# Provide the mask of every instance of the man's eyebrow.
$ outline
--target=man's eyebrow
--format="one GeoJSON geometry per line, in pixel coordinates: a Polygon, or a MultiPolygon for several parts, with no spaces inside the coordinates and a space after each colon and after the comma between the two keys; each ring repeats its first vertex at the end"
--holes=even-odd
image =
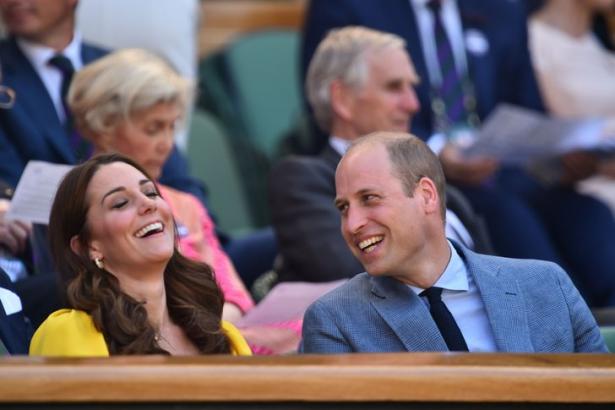
{"type": "Polygon", "coordinates": [[[139,185],[141,186],[146,184],[148,183],[152,183],[153,185],[153,181],[149,179],[143,179],[139,181],[139,185]]]}

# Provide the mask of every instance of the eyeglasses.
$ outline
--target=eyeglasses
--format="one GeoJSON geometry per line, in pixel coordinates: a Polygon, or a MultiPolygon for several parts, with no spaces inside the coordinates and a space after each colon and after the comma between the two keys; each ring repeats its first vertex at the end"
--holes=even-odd
{"type": "Polygon", "coordinates": [[[16,95],[14,90],[11,88],[6,86],[0,85],[0,109],[9,109],[13,107],[15,100],[16,95]]]}

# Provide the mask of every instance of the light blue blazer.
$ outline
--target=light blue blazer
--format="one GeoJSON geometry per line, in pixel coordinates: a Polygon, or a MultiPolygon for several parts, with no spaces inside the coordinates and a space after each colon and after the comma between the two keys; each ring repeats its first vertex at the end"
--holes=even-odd
{"type": "MultiPolygon", "coordinates": [[[[499,352],[608,352],[591,312],[565,272],[555,263],[533,260],[523,260],[481,255],[455,244],[456,248],[474,279],[484,304],[499,352]]],[[[447,347],[426,306],[409,287],[390,277],[374,277],[362,272],[345,284],[320,298],[307,309],[303,325],[303,339],[300,350],[304,353],[388,352],[413,351],[448,351],[447,347]]]]}

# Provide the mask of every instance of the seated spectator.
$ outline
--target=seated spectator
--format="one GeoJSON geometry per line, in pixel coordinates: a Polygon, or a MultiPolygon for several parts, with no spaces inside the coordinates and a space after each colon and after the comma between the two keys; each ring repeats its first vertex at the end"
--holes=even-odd
{"type": "Polygon", "coordinates": [[[180,355],[214,353],[250,354],[250,350],[239,332],[229,322],[221,321],[224,297],[216,284],[211,266],[185,258],[176,247],[176,229],[171,208],[162,198],[155,182],[140,165],[125,157],[112,154],[98,156],[71,170],[61,183],[51,210],[49,229],[52,254],[66,287],[66,293],[70,309],[57,310],[35,331],[30,348],[31,355],[70,356],[102,356],[122,354],[163,354],[180,355]]]}
{"type": "MultiPolygon", "coordinates": [[[[162,167],[173,146],[174,128],[185,112],[190,90],[189,84],[162,60],[149,52],[137,49],[125,49],[110,54],[87,66],[76,74],[70,89],[68,99],[77,127],[84,138],[92,142],[97,153],[118,152],[132,158],[156,179],[160,176],[162,167]]],[[[179,251],[185,256],[210,265],[224,294],[225,302],[223,318],[234,323],[254,305],[232,263],[220,246],[214,232],[215,226],[205,209],[194,196],[173,189],[158,183],[158,189],[171,208],[177,227],[179,251]]],[[[290,337],[298,343],[301,324],[299,320],[292,329],[278,328],[267,331],[273,342],[280,337],[290,337]]],[[[267,344],[267,337],[260,336],[254,351],[277,352],[267,344]]],[[[248,340],[252,343],[252,333],[246,329],[248,340]]]]}
{"type": "Polygon", "coordinates": [[[546,261],[511,259],[478,254],[446,238],[444,233],[445,195],[444,173],[438,159],[420,139],[404,133],[375,133],[356,141],[344,155],[336,172],[336,205],[341,216],[341,230],[347,245],[367,270],[315,302],[305,314],[302,351],[308,353],[379,352],[412,351],[531,352],[607,352],[604,341],[590,311],[565,272],[557,265],[546,261]]]}
{"type": "Polygon", "coordinates": [[[27,354],[32,330],[29,321],[23,316],[22,305],[19,296],[16,294],[11,281],[5,271],[0,268],[0,356],[4,354],[27,354]]]}
{"type": "MultiPolygon", "coordinates": [[[[562,118],[601,118],[607,120],[603,132],[605,138],[615,138],[615,53],[606,48],[592,32],[592,22],[599,13],[614,9],[615,1],[611,0],[602,1],[566,2],[547,0],[531,17],[529,23],[529,41],[533,65],[546,106],[551,113],[562,118]]],[[[615,161],[587,153],[577,153],[570,159],[566,158],[562,165],[570,169],[570,173],[577,175],[577,189],[595,196],[609,203],[611,209],[615,211],[615,183],[612,179],[615,175],[615,161]]]]}
{"type": "MultiPolygon", "coordinates": [[[[0,1],[0,12],[9,36],[0,42],[0,59],[4,76],[4,84],[12,88],[17,96],[11,110],[0,110],[0,178],[15,187],[28,160],[39,160],[57,163],[74,164],[88,158],[92,148],[75,131],[71,114],[67,109],[65,97],[73,74],[87,64],[103,56],[106,52],[83,41],[75,27],[75,15],[78,0],[0,1]]],[[[187,164],[182,154],[175,147],[165,164],[161,177],[163,182],[175,188],[192,193],[204,202],[205,196],[202,185],[189,175],[187,164]]]]}
{"type": "MultiPolygon", "coordinates": [[[[406,131],[419,108],[414,86],[419,82],[414,67],[405,49],[405,41],[398,36],[361,27],[349,27],[333,31],[321,42],[309,67],[306,88],[309,100],[322,129],[329,134],[329,142],[318,157],[290,157],[281,161],[271,172],[269,190],[272,219],[283,260],[279,273],[281,281],[323,282],[352,277],[362,271],[360,264],[347,248],[340,233],[339,216],[333,204],[335,193],[334,172],[341,157],[352,141],[368,133],[378,131],[406,131]]],[[[469,233],[454,212],[447,210],[447,234],[471,247],[486,248],[476,224],[466,220],[469,233]]]]}
{"type": "MultiPolygon", "coordinates": [[[[128,2],[123,0],[80,0],[77,10],[77,27],[87,41],[107,49],[115,50],[123,48],[143,48],[164,58],[184,77],[192,81],[197,81],[199,25],[201,21],[201,5],[199,0],[177,0],[170,2],[166,0],[132,0],[128,2]]],[[[185,151],[187,140],[187,131],[183,124],[176,132],[175,143],[185,151]]],[[[189,123],[190,112],[187,116],[185,123],[189,123]]]]}
{"type": "MultiPolygon", "coordinates": [[[[484,218],[496,254],[515,258],[548,260],[564,266],[592,307],[615,306],[615,222],[610,210],[601,202],[579,193],[566,183],[547,187],[523,169],[487,158],[465,157],[457,147],[458,137],[468,134],[500,104],[508,103],[539,111],[544,109],[528,53],[526,15],[523,2],[503,0],[477,1],[437,0],[390,0],[384,8],[381,0],[311,0],[306,14],[302,64],[306,68],[320,41],[331,29],[351,25],[360,25],[394,33],[403,37],[421,82],[415,90],[422,108],[410,124],[413,133],[424,140],[438,153],[448,182],[463,192],[477,212],[484,218]]],[[[565,176],[564,183],[574,176],[565,176]]]]}

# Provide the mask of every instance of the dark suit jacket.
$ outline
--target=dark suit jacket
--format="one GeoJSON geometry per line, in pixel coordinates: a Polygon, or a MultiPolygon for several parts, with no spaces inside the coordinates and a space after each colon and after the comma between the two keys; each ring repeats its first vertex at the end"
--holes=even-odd
{"type": "Polygon", "coordinates": [[[284,159],[272,169],[269,180],[269,193],[272,222],[278,241],[278,248],[283,260],[282,266],[277,270],[281,281],[295,281],[324,282],[350,277],[364,269],[348,248],[340,232],[340,216],[333,203],[335,196],[335,171],[341,156],[328,144],[319,157],[293,156],[284,159]]]}
{"type": "MultiPolygon", "coordinates": [[[[7,315],[3,304],[0,302],[0,338],[10,354],[27,354],[32,331],[30,324],[25,318],[22,311],[17,312],[7,315]]],[[[12,283],[4,271],[0,268],[0,290],[3,292],[10,292],[15,293],[12,283]]]]}
{"type": "MultiPolygon", "coordinates": [[[[498,351],[503,352],[569,353],[576,352],[608,352],[595,320],[583,299],[564,271],[552,262],[504,258],[477,254],[461,246],[455,245],[477,287],[485,308],[498,351]]],[[[386,352],[413,351],[448,351],[447,346],[427,307],[408,286],[391,277],[383,276],[374,277],[364,272],[319,299],[307,309],[304,319],[302,353],[386,352]]]]}
{"type": "MultiPolygon", "coordinates": [[[[284,159],[272,169],[269,182],[269,193],[272,222],[278,241],[278,248],[282,258],[282,266],[277,270],[281,281],[300,281],[317,282],[330,281],[352,277],[364,269],[351,252],[341,234],[341,224],[339,212],[334,205],[335,191],[335,171],[341,156],[328,144],[318,157],[294,156],[284,159]]],[[[475,243],[476,249],[488,252],[491,248],[482,223],[471,210],[453,201],[454,197],[448,194],[447,207],[455,212],[469,231],[475,243]]]]}
{"type": "MultiPolygon", "coordinates": [[[[0,61],[2,65],[2,83],[16,91],[16,98],[14,107],[10,109],[0,109],[0,178],[15,187],[29,159],[56,163],[75,164],[76,160],[69,143],[68,132],[59,119],[51,99],[42,81],[29,61],[19,48],[13,37],[0,42],[0,61]]],[[[181,190],[191,192],[204,201],[204,191],[200,183],[190,177],[185,159],[175,148],[163,170],[161,182],[181,190]]],[[[82,50],[83,64],[87,64],[105,55],[106,51],[83,43],[82,50]]]]}
{"type": "MultiPolygon", "coordinates": [[[[489,43],[489,50],[480,56],[466,51],[470,75],[476,89],[478,115],[482,118],[488,115],[498,102],[507,102],[539,110],[543,108],[537,85],[532,69],[527,44],[527,34],[523,2],[503,0],[457,0],[464,31],[477,30],[483,33],[489,43]]],[[[306,16],[302,54],[302,65],[305,73],[316,47],[330,29],[350,25],[360,25],[383,31],[395,33],[406,40],[408,50],[421,81],[416,90],[422,108],[412,121],[412,132],[424,139],[431,135],[433,128],[433,120],[429,102],[430,78],[425,62],[414,12],[409,0],[335,0],[311,0],[306,16]]]]}

